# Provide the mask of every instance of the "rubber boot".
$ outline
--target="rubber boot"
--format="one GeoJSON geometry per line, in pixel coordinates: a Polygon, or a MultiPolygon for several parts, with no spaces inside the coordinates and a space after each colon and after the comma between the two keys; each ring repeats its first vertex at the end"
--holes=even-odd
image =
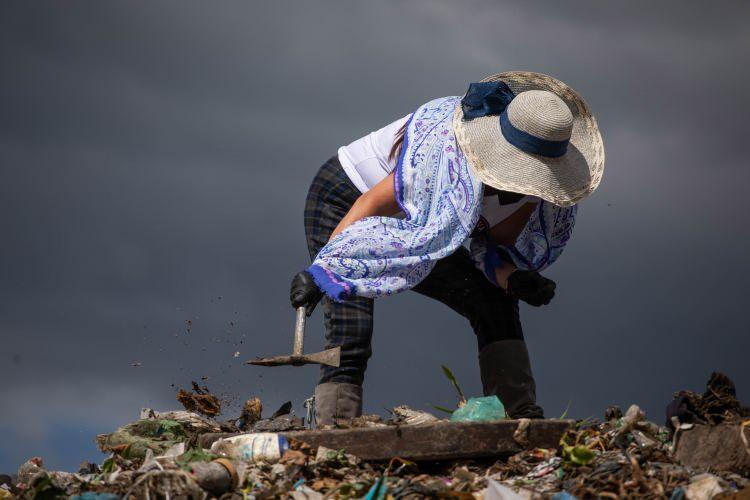
{"type": "Polygon", "coordinates": [[[315,400],[316,420],[318,425],[330,425],[335,423],[335,419],[350,419],[361,415],[362,411],[362,386],[348,383],[327,382],[317,385],[315,392],[315,400]]]}
{"type": "Polygon", "coordinates": [[[488,344],[481,349],[479,356],[480,372],[485,396],[497,395],[505,406],[507,414],[512,418],[544,418],[543,409],[536,404],[535,383],[531,369],[529,357],[525,342],[521,340],[502,340],[488,344]]]}

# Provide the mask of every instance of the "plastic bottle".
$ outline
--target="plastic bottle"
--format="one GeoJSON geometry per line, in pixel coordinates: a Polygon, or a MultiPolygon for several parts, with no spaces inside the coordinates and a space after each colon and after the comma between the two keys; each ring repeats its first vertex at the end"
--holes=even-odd
{"type": "Polygon", "coordinates": [[[287,440],[281,435],[274,433],[249,433],[221,439],[213,443],[211,447],[211,452],[234,459],[250,462],[264,461],[267,462],[275,462],[279,460],[283,454],[289,447],[287,440]]]}

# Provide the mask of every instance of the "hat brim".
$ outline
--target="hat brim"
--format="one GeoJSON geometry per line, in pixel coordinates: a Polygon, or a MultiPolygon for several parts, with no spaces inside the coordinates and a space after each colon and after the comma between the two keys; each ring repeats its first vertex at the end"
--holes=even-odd
{"type": "Polygon", "coordinates": [[[529,90],[544,90],[552,92],[561,98],[568,106],[573,116],[573,124],[569,146],[565,155],[553,158],[526,153],[509,143],[502,134],[498,116],[479,117],[469,121],[464,121],[462,107],[457,104],[453,119],[453,126],[458,143],[470,166],[482,182],[497,189],[536,196],[559,206],[570,206],[585,198],[596,189],[602,178],[605,157],[603,143],[596,120],[583,99],[577,92],[561,81],[540,73],[511,71],[486,77],[482,82],[503,81],[517,94],[529,90]]]}

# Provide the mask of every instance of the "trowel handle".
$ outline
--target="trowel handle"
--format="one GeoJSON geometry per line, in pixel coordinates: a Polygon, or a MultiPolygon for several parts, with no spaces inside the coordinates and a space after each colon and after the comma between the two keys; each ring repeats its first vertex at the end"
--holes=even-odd
{"type": "Polygon", "coordinates": [[[302,306],[296,309],[296,320],[294,334],[293,356],[301,356],[303,352],[306,315],[306,308],[302,306]]]}

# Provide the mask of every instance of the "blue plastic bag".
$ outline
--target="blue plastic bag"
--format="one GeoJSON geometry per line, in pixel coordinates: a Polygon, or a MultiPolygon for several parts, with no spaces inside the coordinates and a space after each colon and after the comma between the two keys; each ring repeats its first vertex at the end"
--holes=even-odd
{"type": "Polygon", "coordinates": [[[464,406],[454,411],[451,417],[451,421],[468,421],[477,422],[502,420],[506,418],[506,414],[504,406],[497,396],[487,396],[489,397],[469,398],[464,406]]]}
{"type": "Polygon", "coordinates": [[[552,500],[577,500],[575,496],[566,491],[556,492],[552,497],[552,500]]]}
{"type": "Polygon", "coordinates": [[[119,500],[121,497],[115,494],[106,492],[86,492],[79,495],[72,496],[70,500],[119,500]]]}

